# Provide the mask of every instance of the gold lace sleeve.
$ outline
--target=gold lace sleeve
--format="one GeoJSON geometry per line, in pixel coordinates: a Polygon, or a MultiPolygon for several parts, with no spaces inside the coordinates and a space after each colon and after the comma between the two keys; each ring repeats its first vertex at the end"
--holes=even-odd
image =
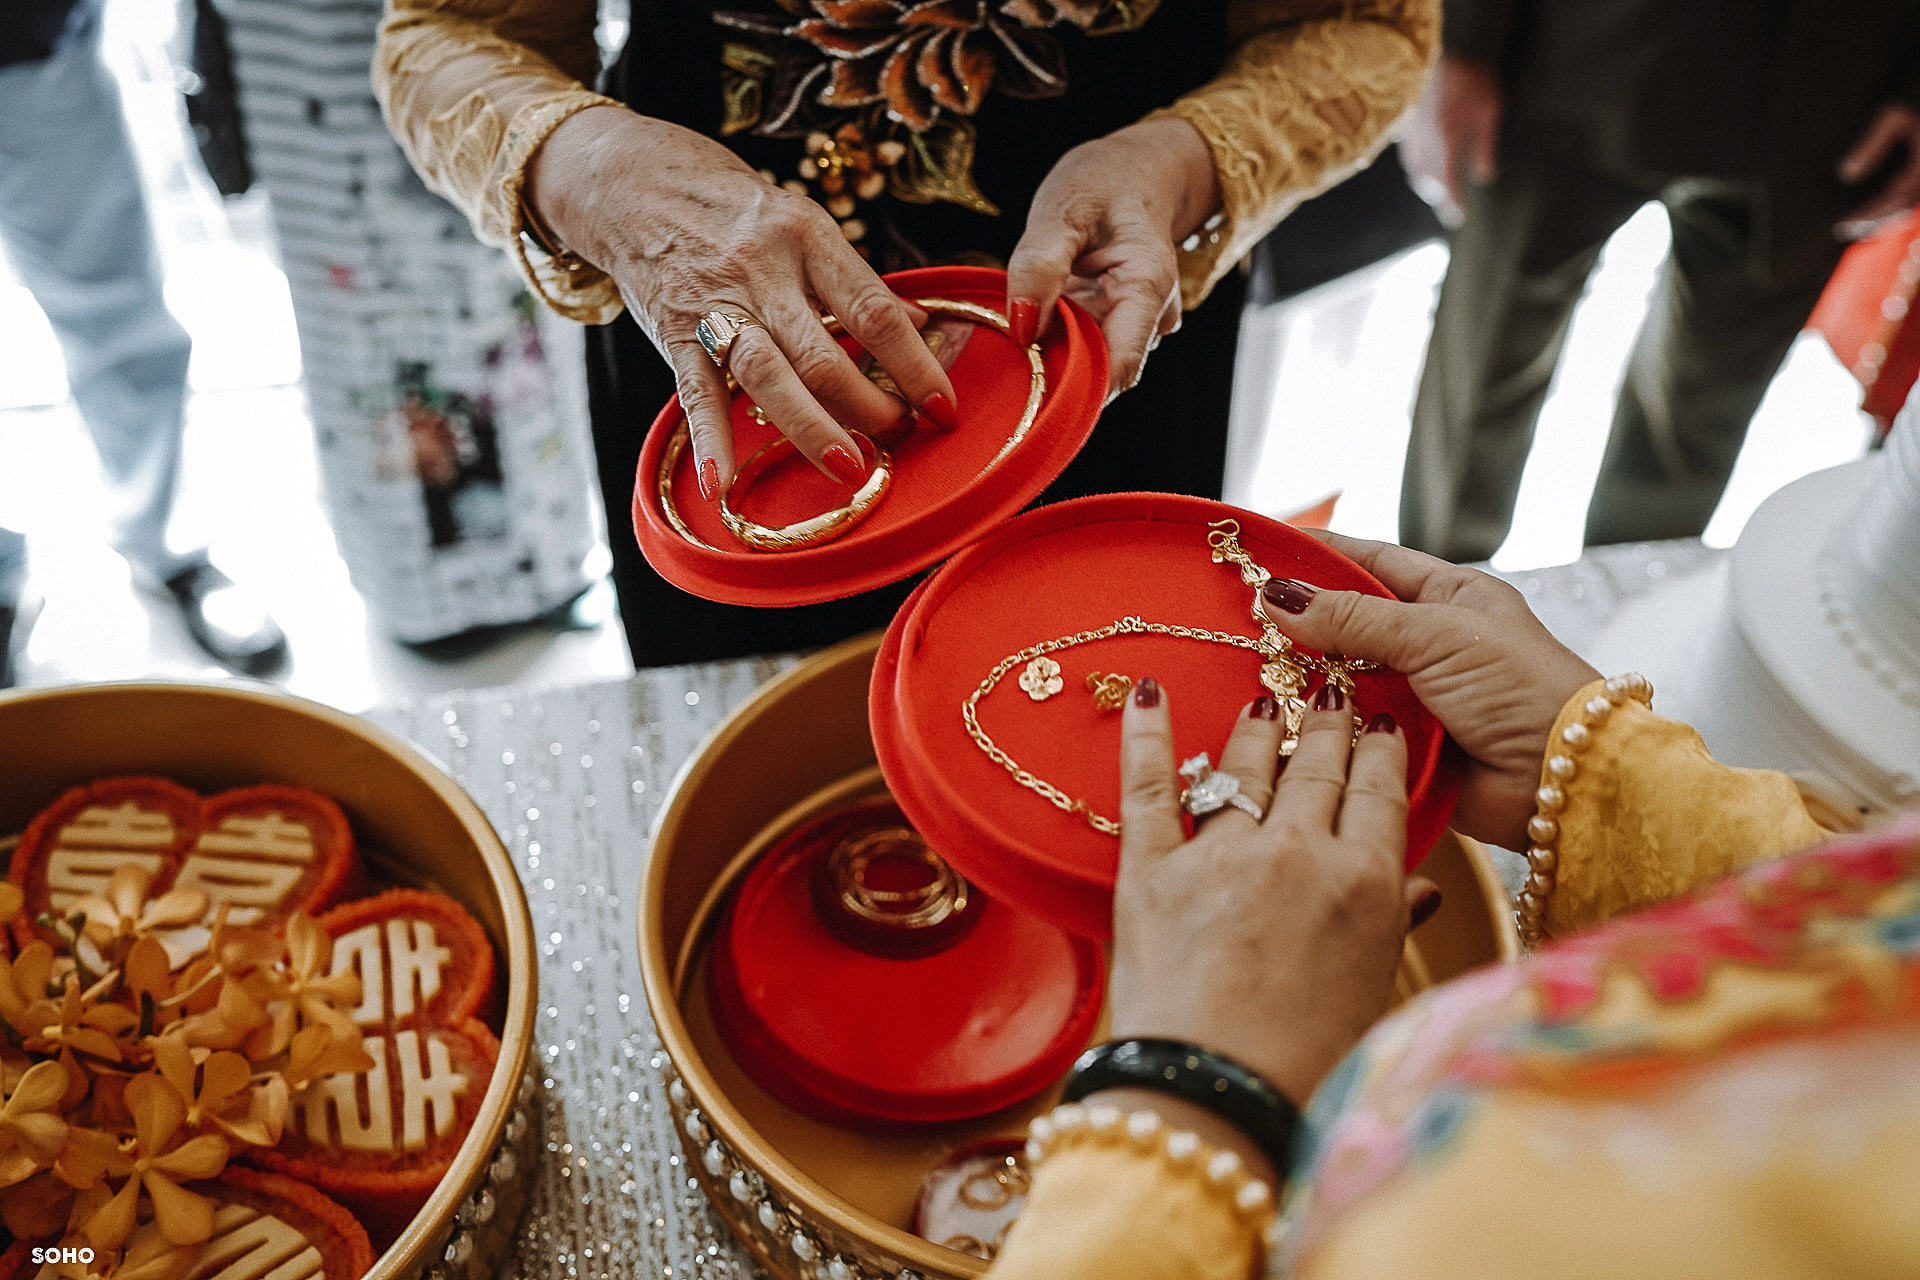
{"type": "Polygon", "coordinates": [[[1199,1176],[1177,1174],[1160,1161],[1131,1146],[1087,1146],[1059,1152],[1036,1170],[1028,1201],[988,1274],[988,1280],[1104,1280],[1125,1275],[1130,1280],[1247,1280],[1264,1248],[1257,1231],[1199,1176]]]}
{"type": "Polygon", "coordinates": [[[1182,303],[1188,309],[1203,301],[1213,284],[1299,203],[1366,166],[1386,142],[1389,129],[1414,100],[1440,41],[1440,0],[1236,0],[1230,12],[1231,33],[1241,41],[1221,72],[1205,85],[1146,118],[1184,118],[1202,134],[1212,152],[1222,199],[1220,224],[1196,248],[1181,255],[1182,303]]]}
{"type": "MultiPolygon", "coordinates": [[[[1686,724],[1662,718],[1634,701],[1621,701],[1593,731],[1586,747],[1573,758],[1577,773],[1559,783],[1566,799],[1558,817],[1558,872],[1546,909],[1547,932],[1557,936],[1646,905],[1685,895],[1754,862],[1810,848],[1828,835],[1811,817],[1793,780],[1782,773],[1725,766],[1712,759],[1698,733],[1686,724]]],[[[1557,720],[1549,742],[1560,743],[1566,727],[1581,718],[1581,708],[1604,688],[1597,681],[1573,695],[1557,720]]],[[[1543,786],[1556,781],[1550,770],[1542,773],[1543,786]]]]}
{"type": "Polygon", "coordinates": [[[595,0],[390,0],[375,54],[373,85],[393,134],[428,185],[455,204],[468,218],[480,240],[511,250],[536,292],[563,316],[589,323],[603,323],[618,314],[622,304],[611,278],[593,268],[552,259],[522,241],[521,189],[528,160],[559,124],[582,108],[619,104],[584,87],[596,75],[595,0]]]}

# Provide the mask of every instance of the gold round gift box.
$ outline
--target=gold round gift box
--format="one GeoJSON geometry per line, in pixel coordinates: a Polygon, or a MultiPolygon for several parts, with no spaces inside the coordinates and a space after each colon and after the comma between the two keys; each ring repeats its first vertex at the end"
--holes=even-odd
{"type": "MultiPolygon", "coordinates": [[[[867,686],[880,639],[874,635],[829,648],[763,688],[724,722],[680,772],[658,820],[638,906],[638,937],[647,999],[669,1062],[668,1094],[689,1168],[729,1227],[768,1271],[781,1280],[959,1280],[983,1274],[986,1261],[925,1241],[907,1229],[922,1178],[954,1149],[984,1137],[1016,1135],[1057,1100],[1058,1088],[981,1120],[898,1134],[855,1133],[808,1118],[772,1098],[734,1061],[715,1031],[706,996],[707,937],[729,890],[757,855],[802,820],[885,792],[867,725],[867,686]]],[[[1444,889],[1444,906],[1409,942],[1397,982],[1402,997],[1479,965],[1519,954],[1511,909],[1487,852],[1471,841],[1448,836],[1420,868],[1444,889]]]]}
{"type": "Polygon", "coordinates": [[[482,1280],[493,1275],[513,1235],[536,1151],[535,1078],[530,1069],[538,981],[529,909],[511,859],[483,812],[440,767],[399,739],[356,717],[260,686],[138,682],[0,693],[0,838],[18,834],[40,809],[74,786],[107,776],[158,775],[205,793],[270,781],[312,789],[333,798],[347,814],[371,877],[446,893],[473,915],[492,940],[506,994],[499,1060],[472,1128],[446,1176],[415,1220],[376,1261],[366,1280],[482,1280]]]}

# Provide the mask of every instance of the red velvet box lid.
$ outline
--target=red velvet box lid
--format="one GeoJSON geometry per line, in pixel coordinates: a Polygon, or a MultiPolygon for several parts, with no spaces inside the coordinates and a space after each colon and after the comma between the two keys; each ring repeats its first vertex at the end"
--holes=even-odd
{"type": "MultiPolygon", "coordinates": [[[[976,324],[950,369],[961,423],[952,433],[920,428],[892,447],[893,484],[867,519],[833,540],[789,551],[769,552],[747,547],[726,530],[715,505],[700,498],[690,450],[669,453],[685,426],[677,396],[653,423],[640,455],[633,506],[634,531],[646,559],[673,584],[704,598],[740,605],[793,606],[849,596],[900,580],[942,560],[1031,503],[1084,446],[1105,399],[1107,358],[1098,326],[1084,310],[1064,300],[1040,347],[1047,382],[1036,419],[1020,442],[995,461],[1023,418],[1034,380],[1027,352],[990,324],[976,324]],[[662,461],[672,462],[664,483],[677,524],[662,497],[662,461]]],[[[771,469],[739,501],[745,515],[766,525],[792,522],[838,507],[852,495],[800,458],[790,458],[771,469]]],[[[1005,312],[1005,273],[980,267],[941,267],[902,272],[885,278],[899,294],[918,301],[946,299],[1005,312]]],[[[732,409],[736,456],[741,461],[778,435],[776,427],[754,421],[751,399],[736,393],[732,409]]],[[[858,345],[843,337],[843,345],[857,356],[858,345]]]]}
{"type": "MultiPolygon", "coordinates": [[[[1208,524],[1234,518],[1247,553],[1272,573],[1328,587],[1391,594],[1365,571],[1324,544],[1283,524],[1209,500],[1160,494],[1117,494],[1062,502],[1020,515],[950,560],[925,581],[896,616],[883,641],[870,688],[870,720],[880,764],[891,791],[915,827],[959,870],[988,893],[1087,937],[1108,938],[1119,841],[1018,783],[973,740],[962,718],[963,704],[1001,660],[1042,641],[1099,628],[1124,617],[1256,636],[1251,590],[1232,566],[1210,560],[1208,524]]],[[[1256,653],[1218,643],[1154,634],[1129,634],[1056,651],[1065,688],[1045,701],[1032,701],[1011,669],[977,705],[979,725],[1017,764],[1108,818],[1118,818],[1119,712],[1099,712],[1083,683],[1088,672],[1154,676],[1169,692],[1178,757],[1220,750],[1244,704],[1261,694],[1256,653]]],[[[1396,672],[1357,674],[1355,708],[1362,717],[1389,710],[1407,734],[1411,804],[1407,865],[1414,866],[1436,842],[1450,816],[1460,780],[1442,729],[1396,672]]]]}

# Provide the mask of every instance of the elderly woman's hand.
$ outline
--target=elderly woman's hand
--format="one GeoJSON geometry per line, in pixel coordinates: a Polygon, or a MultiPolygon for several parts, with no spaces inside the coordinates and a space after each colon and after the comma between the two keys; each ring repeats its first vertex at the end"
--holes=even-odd
{"type": "Polygon", "coordinates": [[[1015,339],[1024,343],[1043,333],[1057,298],[1063,294],[1087,308],[1101,326],[1109,350],[1109,395],[1131,388],[1138,380],[1151,346],[1179,326],[1181,315],[1177,245],[1213,212],[1220,200],[1212,156],[1199,131],[1181,119],[1160,119],[1136,124],[1071,149],[1057,162],[1034,196],[1025,230],[1009,261],[1009,314],[1015,339]]]}
{"type": "Polygon", "coordinates": [[[1277,578],[1267,586],[1267,613],[1295,640],[1309,648],[1380,662],[1405,675],[1420,700],[1443,724],[1471,760],[1453,823],[1464,834],[1523,850],[1548,735],[1565,701],[1599,674],[1547,632],[1516,589],[1494,577],[1397,546],[1320,533],[1315,535],[1363,566],[1400,598],[1399,602],[1277,578]]]}
{"type": "Polygon", "coordinates": [[[1219,770],[1237,778],[1242,793],[1267,812],[1263,822],[1233,806],[1202,817],[1191,841],[1184,836],[1167,699],[1155,681],[1142,680],[1124,712],[1121,862],[1116,886],[1111,995],[1112,1032],[1117,1037],[1160,1037],[1198,1043],[1255,1069],[1301,1107],[1327,1072],[1387,1008],[1410,916],[1437,904],[1438,892],[1427,882],[1402,876],[1406,823],[1406,743],[1390,717],[1377,717],[1353,745],[1354,717],[1342,707],[1324,707],[1308,712],[1298,748],[1275,782],[1282,728],[1274,701],[1264,697],[1246,708],[1223,752],[1219,770]]]}
{"type": "Polygon", "coordinates": [[[630,312],[673,368],[703,493],[715,498],[734,471],[727,382],[696,338],[696,324],[710,311],[750,317],[765,327],[747,327],[734,342],[728,365],[741,388],[819,468],[842,482],[859,483],[867,461],[845,426],[872,433],[899,427],[915,408],[944,428],[957,424],[955,394],[945,371],[916,331],[925,316],[893,294],[848,243],[832,218],[814,202],[768,183],[725,147],[690,130],[615,107],[596,107],[574,114],[552,133],[528,166],[528,194],[536,210],[569,250],[614,276],[630,312]],[[865,377],[819,321],[822,310],[838,318],[900,386],[912,408],[865,377]]]}

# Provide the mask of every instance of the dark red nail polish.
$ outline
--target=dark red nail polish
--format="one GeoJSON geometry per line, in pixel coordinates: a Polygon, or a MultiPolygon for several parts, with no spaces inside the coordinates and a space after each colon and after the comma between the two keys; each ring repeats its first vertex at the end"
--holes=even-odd
{"type": "Polygon", "coordinates": [[[1038,329],[1038,304],[1030,299],[1016,299],[1011,301],[1009,308],[1009,329],[1012,340],[1018,345],[1024,347],[1034,343],[1038,329]]]}
{"type": "Polygon", "coordinates": [[[1367,723],[1365,729],[1365,733],[1393,733],[1397,727],[1397,722],[1390,712],[1381,712],[1372,717],[1367,723]]]}
{"type": "Polygon", "coordinates": [[[717,462],[710,457],[701,460],[697,469],[697,476],[700,493],[703,499],[710,502],[717,500],[720,489],[717,462]]]}
{"type": "Polygon", "coordinates": [[[1317,587],[1291,579],[1273,578],[1265,586],[1264,595],[1274,606],[1289,614],[1297,615],[1303,613],[1311,604],[1317,592],[1317,587]]]}
{"type": "Polygon", "coordinates": [[[1417,897],[1411,907],[1410,921],[1411,927],[1417,928],[1435,915],[1442,905],[1443,896],[1439,888],[1431,888],[1417,897]]]}
{"type": "Polygon", "coordinates": [[[1279,708],[1277,701],[1270,696],[1263,695],[1252,703],[1248,712],[1249,718],[1270,721],[1278,720],[1279,708]]]}
{"type": "Polygon", "coordinates": [[[1150,677],[1146,677],[1137,682],[1133,691],[1133,701],[1139,708],[1152,708],[1159,705],[1161,698],[1161,689],[1157,681],[1150,677]]]}
{"type": "Polygon", "coordinates": [[[929,396],[922,402],[921,412],[936,425],[945,430],[955,430],[959,425],[957,409],[951,400],[943,393],[936,393],[929,396]]]}
{"type": "Polygon", "coordinates": [[[1344,709],[1346,704],[1345,695],[1337,685],[1327,682],[1316,694],[1312,705],[1315,710],[1324,711],[1336,711],[1344,709]]]}
{"type": "Polygon", "coordinates": [[[822,461],[831,473],[843,483],[857,487],[863,480],[866,472],[859,456],[845,445],[835,444],[827,449],[822,456],[822,461]]]}

